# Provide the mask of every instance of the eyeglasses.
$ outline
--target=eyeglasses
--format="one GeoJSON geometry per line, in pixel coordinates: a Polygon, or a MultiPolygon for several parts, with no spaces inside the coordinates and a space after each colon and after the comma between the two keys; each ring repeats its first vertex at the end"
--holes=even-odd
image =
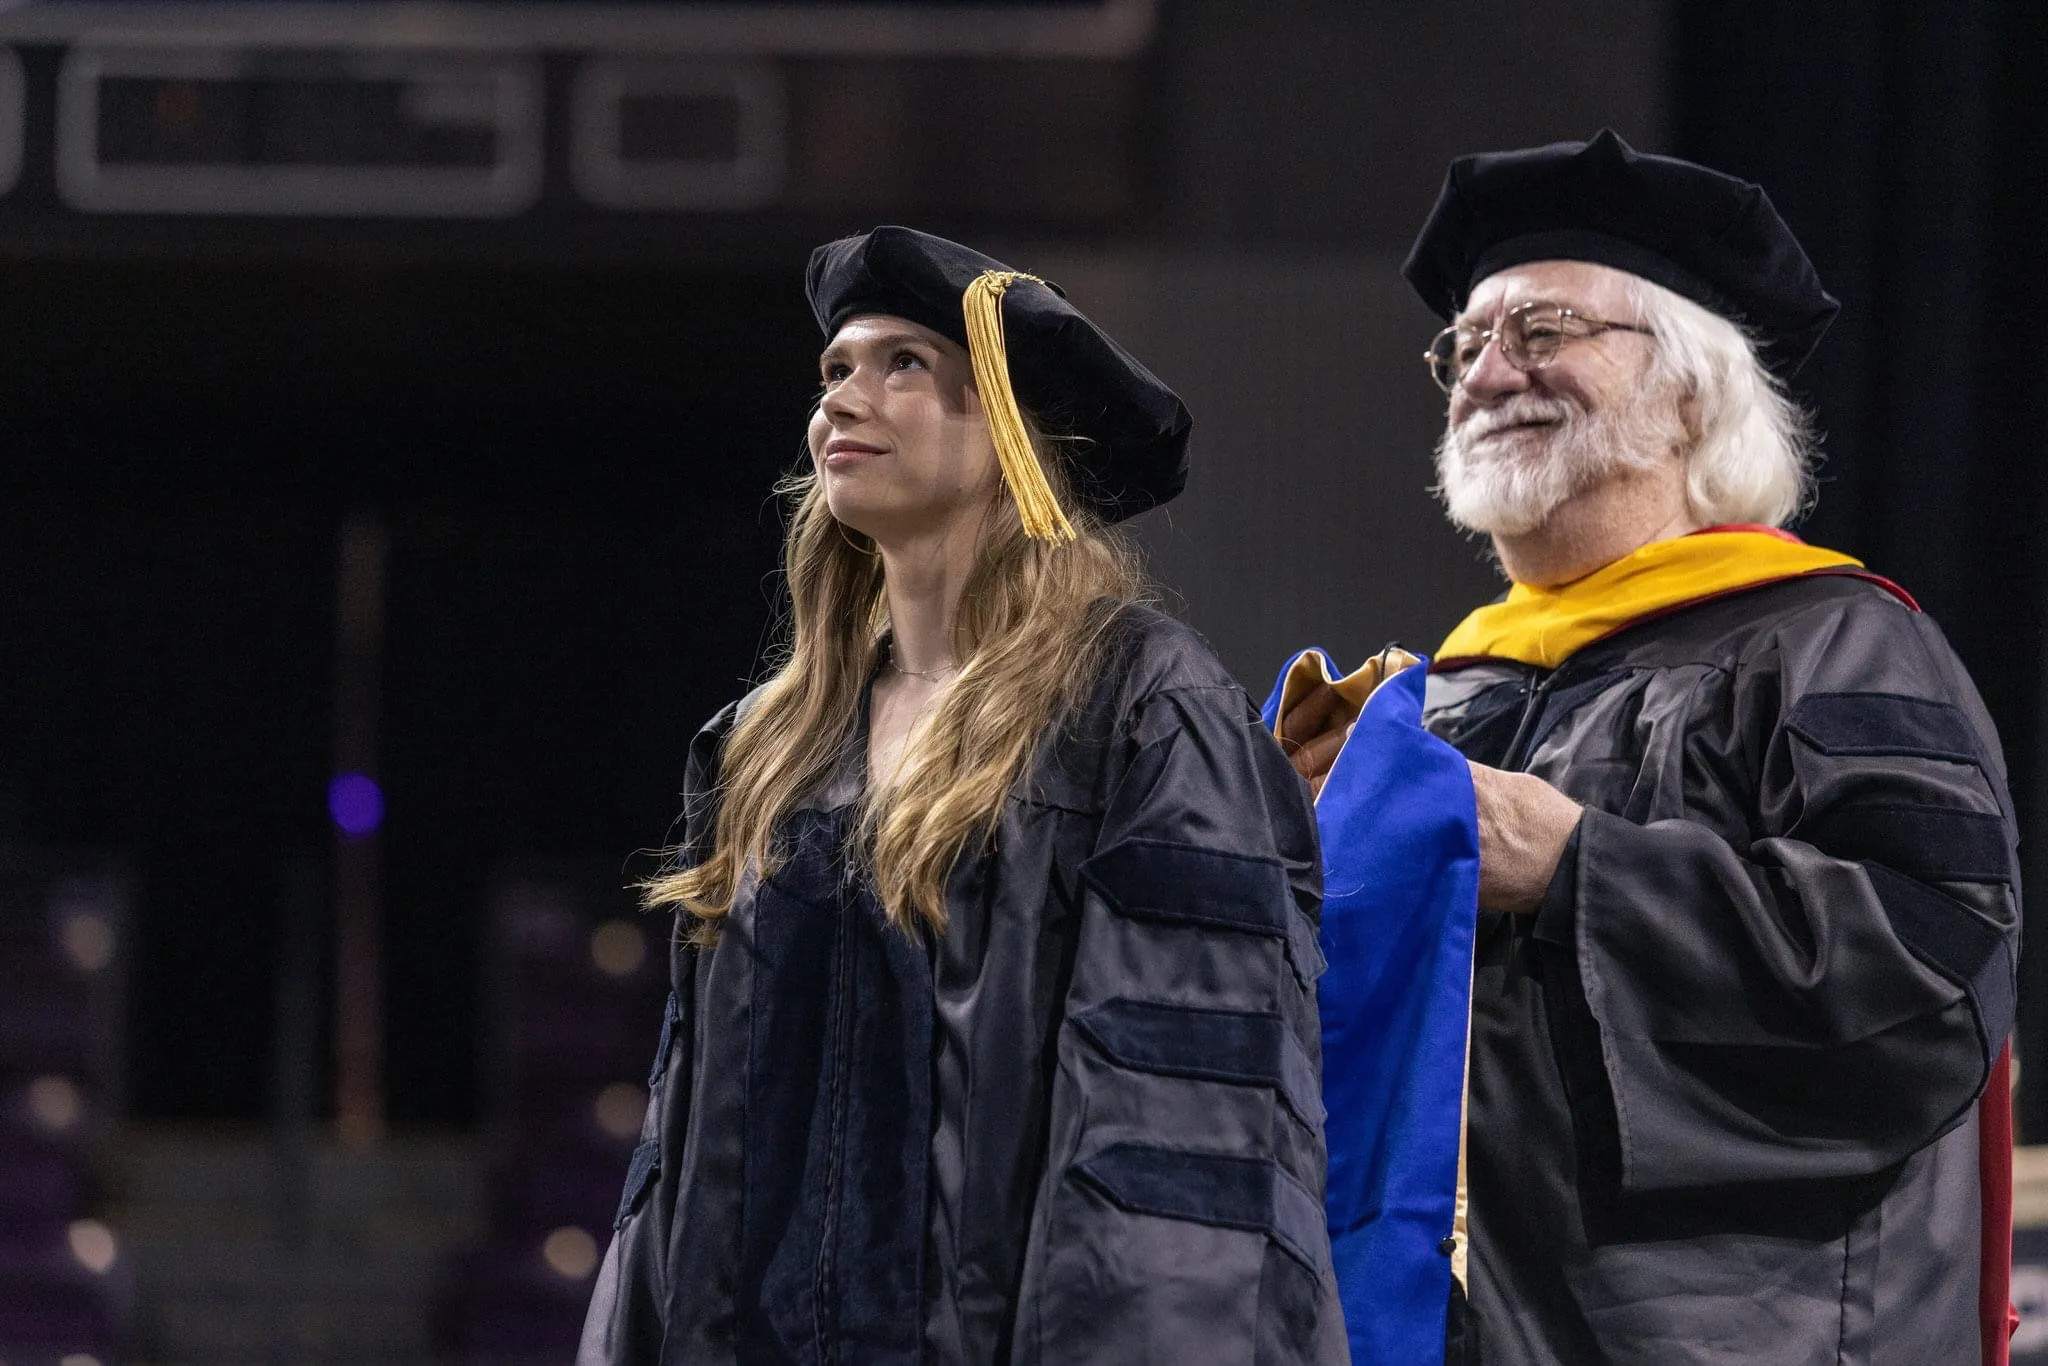
{"type": "Polygon", "coordinates": [[[1497,343],[1502,358],[1524,373],[1548,366],[1567,342],[1596,336],[1607,331],[1618,330],[1651,335],[1650,329],[1636,325],[1593,318],[1548,301],[1531,301],[1508,310],[1495,327],[1451,326],[1436,335],[1424,357],[1434,381],[1446,394],[1452,393],[1477,363],[1489,340],[1497,343]]]}

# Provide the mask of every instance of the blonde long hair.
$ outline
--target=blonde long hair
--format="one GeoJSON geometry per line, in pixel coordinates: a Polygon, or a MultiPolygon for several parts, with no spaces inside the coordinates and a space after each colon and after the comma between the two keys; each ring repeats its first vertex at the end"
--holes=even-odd
{"type": "MultiPolygon", "coordinates": [[[[889,920],[904,930],[947,925],[944,885],[959,857],[993,838],[1005,802],[1044,735],[1063,718],[1100,663],[1106,630],[1119,607],[1141,597],[1143,580],[1130,541],[1078,507],[1052,442],[1031,426],[1032,445],[1055,496],[1076,527],[1078,540],[1061,546],[1027,537],[1007,491],[994,502],[958,612],[956,655],[962,665],[929,717],[913,730],[894,779],[864,799],[857,833],[889,920]]],[[[779,862],[774,828],[799,800],[826,780],[844,755],[887,623],[882,560],[833,517],[814,471],[792,475],[778,489],[794,504],[784,551],[789,634],[781,659],[727,739],[722,756],[716,829],[708,859],[689,868],[673,850],[670,869],[643,886],[647,907],[679,907],[697,919],[697,942],[713,942],[748,867],[765,877],[779,862]]]]}

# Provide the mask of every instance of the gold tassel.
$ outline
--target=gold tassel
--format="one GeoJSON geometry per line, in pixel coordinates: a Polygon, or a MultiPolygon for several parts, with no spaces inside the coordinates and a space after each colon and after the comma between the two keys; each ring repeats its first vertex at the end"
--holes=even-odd
{"type": "Polygon", "coordinates": [[[1058,543],[1075,541],[1076,534],[1048,485],[1020,413],[1010,379],[1000,298],[1013,281],[1021,279],[1043,284],[1040,278],[1019,272],[984,271],[963,293],[963,306],[970,359],[1004,478],[1016,502],[1024,531],[1033,538],[1058,543]]]}

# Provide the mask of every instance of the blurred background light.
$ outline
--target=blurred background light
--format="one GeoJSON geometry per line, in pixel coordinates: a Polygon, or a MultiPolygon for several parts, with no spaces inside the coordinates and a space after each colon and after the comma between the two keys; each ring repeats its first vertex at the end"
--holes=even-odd
{"type": "Polygon", "coordinates": [[[358,773],[344,773],[333,778],[328,787],[328,808],[335,825],[345,834],[355,837],[367,836],[380,828],[384,814],[384,798],[379,785],[368,776],[358,773]]]}
{"type": "Polygon", "coordinates": [[[640,1086],[630,1083],[614,1083],[605,1087],[599,1092],[594,1105],[595,1117],[601,1130],[612,1137],[622,1140],[633,1138],[642,1126],[648,1101],[647,1092],[640,1086]]]}
{"type": "Polygon", "coordinates": [[[647,952],[645,936],[641,928],[629,921],[615,919],[603,923],[593,932],[591,940],[591,955],[593,963],[603,972],[612,977],[628,977],[639,971],[645,961],[647,952]]]}
{"type": "Polygon", "coordinates": [[[595,1240],[589,1233],[579,1227],[565,1226],[550,1232],[543,1243],[542,1256],[549,1268],[566,1279],[581,1280],[591,1275],[597,1264],[598,1252],[595,1240]]]}
{"type": "Polygon", "coordinates": [[[28,1106],[31,1117],[42,1127],[54,1133],[68,1132],[78,1125],[83,1115],[83,1097],[78,1087],[68,1078],[57,1075],[45,1075],[33,1080],[28,1089],[28,1106]]]}
{"type": "Polygon", "coordinates": [[[71,1252],[77,1261],[89,1271],[102,1275],[110,1271],[118,1258],[118,1243],[112,1230],[98,1220],[86,1219],[73,1222],[68,1229],[68,1240],[71,1252]]]}
{"type": "Polygon", "coordinates": [[[104,916],[90,912],[73,912],[65,918],[61,933],[65,952],[80,969],[89,972],[102,971],[113,961],[117,939],[113,927],[104,916]]]}

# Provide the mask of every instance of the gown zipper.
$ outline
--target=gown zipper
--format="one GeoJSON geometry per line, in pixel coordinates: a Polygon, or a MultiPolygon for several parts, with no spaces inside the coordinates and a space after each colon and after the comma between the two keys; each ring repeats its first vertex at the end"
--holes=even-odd
{"type": "MultiPolygon", "coordinates": [[[[1450,1254],[1453,1278],[1452,1309],[1461,1322],[1459,1352],[1462,1360],[1468,1355],[1472,1319],[1470,1282],[1473,1247],[1470,1223],[1469,1177],[1467,1169],[1471,1074],[1471,1027],[1468,1021],[1463,1087],[1461,1092],[1457,1179],[1452,1228],[1442,1247],[1450,1254]]],[[[1524,676],[1524,701],[1514,734],[1496,766],[1505,771],[1522,771],[1536,728],[1555,681],[1563,671],[1562,666],[1547,673],[1531,664],[1524,676]]],[[[1482,927],[1475,926],[1473,973],[1467,1010],[1477,1012],[1477,969],[1481,950],[1482,927]]],[[[1512,924],[1516,917],[1501,915],[1501,924],[1512,924]]]]}
{"type": "Polygon", "coordinates": [[[827,1144],[824,1201],[814,1282],[814,1333],[821,1366],[829,1366],[837,1360],[837,1328],[836,1241],[844,1161],[845,1115],[849,1082],[847,1062],[851,1008],[853,955],[847,921],[857,908],[848,902],[853,883],[850,877],[842,880],[834,937],[833,998],[831,1056],[832,1099],[827,1144]]]}
{"type": "Polygon", "coordinates": [[[1564,671],[1563,665],[1546,673],[1537,666],[1531,665],[1528,673],[1523,711],[1514,734],[1497,767],[1507,771],[1521,772],[1529,756],[1524,750],[1532,744],[1535,729],[1554,685],[1564,671]]]}

